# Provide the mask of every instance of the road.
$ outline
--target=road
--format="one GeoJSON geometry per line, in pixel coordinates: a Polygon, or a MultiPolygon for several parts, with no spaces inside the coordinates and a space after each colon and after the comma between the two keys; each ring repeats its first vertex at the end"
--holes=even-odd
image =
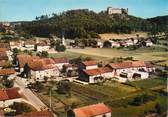
{"type": "Polygon", "coordinates": [[[47,106],[35,95],[33,93],[30,89],[26,88],[26,84],[25,84],[24,80],[20,79],[22,78],[16,77],[14,82],[16,87],[19,87],[20,89],[21,94],[23,94],[25,96],[26,100],[27,100],[39,111],[45,108],[47,109],[47,106]]]}

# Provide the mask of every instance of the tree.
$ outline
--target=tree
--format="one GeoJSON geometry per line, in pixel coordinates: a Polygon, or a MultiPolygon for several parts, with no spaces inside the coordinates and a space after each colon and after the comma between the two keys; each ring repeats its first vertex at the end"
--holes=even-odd
{"type": "Polygon", "coordinates": [[[63,94],[70,94],[71,89],[70,82],[66,80],[62,81],[61,80],[58,84],[57,89],[58,93],[63,94]]]}
{"type": "Polygon", "coordinates": [[[29,105],[25,103],[15,102],[13,104],[9,106],[10,108],[16,110],[16,114],[15,112],[16,115],[21,114],[25,112],[31,112],[32,111],[32,107],[29,105]]]}
{"type": "Polygon", "coordinates": [[[111,48],[112,44],[108,41],[106,41],[103,43],[103,47],[106,48],[111,48]]]}
{"type": "Polygon", "coordinates": [[[16,55],[19,53],[19,50],[16,48],[13,49],[13,54],[16,55]]]}
{"type": "Polygon", "coordinates": [[[6,78],[4,78],[2,82],[3,85],[8,88],[12,88],[14,85],[14,84],[13,80],[9,80],[6,78]]]}
{"type": "Polygon", "coordinates": [[[162,109],[160,104],[157,103],[155,106],[155,109],[158,114],[161,114],[162,113],[162,109]]]}
{"type": "Polygon", "coordinates": [[[56,51],[60,52],[64,52],[66,49],[67,48],[63,45],[59,43],[57,43],[55,49],[56,51]]]}
{"type": "Polygon", "coordinates": [[[43,57],[47,57],[48,56],[48,52],[46,51],[42,51],[41,56],[43,57]]]}
{"type": "Polygon", "coordinates": [[[24,69],[23,74],[27,75],[26,76],[26,78],[29,78],[30,76],[30,69],[27,63],[24,65],[24,69]]]}

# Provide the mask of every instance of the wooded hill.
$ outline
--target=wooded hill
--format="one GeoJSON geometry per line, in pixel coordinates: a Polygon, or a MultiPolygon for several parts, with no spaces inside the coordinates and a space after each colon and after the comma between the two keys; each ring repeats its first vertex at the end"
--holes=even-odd
{"type": "Polygon", "coordinates": [[[164,25],[160,25],[162,26],[161,28],[159,24],[163,21],[158,19],[160,19],[160,17],[156,18],[159,20],[153,19],[144,19],[128,15],[128,16],[115,15],[111,16],[106,14],[106,12],[104,12],[96,13],[87,9],[84,9],[80,10],[70,10],[59,14],[55,14],[53,13],[52,17],[49,18],[47,15],[43,15],[39,17],[36,17],[36,20],[29,22],[22,23],[22,25],[16,27],[16,30],[20,33],[24,35],[28,34],[31,35],[44,37],[48,37],[51,35],[56,35],[60,38],[63,32],[65,36],[65,38],[97,38],[99,37],[98,33],[108,33],[112,32],[117,33],[130,33],[133,31],[147,31],[155,33],[156,32],[165,30],[164,25]]]}

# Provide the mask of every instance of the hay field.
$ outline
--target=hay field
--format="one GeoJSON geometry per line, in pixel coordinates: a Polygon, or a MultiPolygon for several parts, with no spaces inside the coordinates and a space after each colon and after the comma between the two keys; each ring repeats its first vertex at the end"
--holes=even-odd
{"type": "Polygon", "coordinates": [[[66,51],[75,53],[79,54],[83,54],[86,55],[93,56],[95,57],[96,55],[99,59],[99,57],[108,58],[105,60],[112,59],[114,57],[127,57],[131,56],[135,58],[134,59],[147,61],[160,60],[167,60],[168,57],[166,56],[168,53],[168,52],[164,51],[159,51],[143,50],[137,50],[133,51],[116,49],[106,48],[87,48],[83,49],[70,49],[66,51]]]}
{"type": "Polygon", "coordinates": [[[132,38],[136,38],[138,33],[139,37],[145,37],[143,38],[147,37],[147,32],[135,32],[137,33],[133,32],[132,34],[123,34],[109,33],[100,34],[98,35],[102,38],[101,39],[105,40],[114,39],[123,39],[132,38]]]}

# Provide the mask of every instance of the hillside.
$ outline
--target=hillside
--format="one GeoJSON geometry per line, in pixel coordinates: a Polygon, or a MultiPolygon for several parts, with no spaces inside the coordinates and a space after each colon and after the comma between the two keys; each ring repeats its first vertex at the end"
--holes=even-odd
{"type": "Polygon", "coordinates": [[[164,16],[159,16],[152,18],[147,19],[148,21],[158,26],[159,26],[159,30],[161,31],[165,31],[168,30],[168,15],[164,16]]]}
{"type": "MultiPolygon", "coordinates": [[[[145,19],[140,18],[132,16],[127,15],[129,16],[122,17],[118,15],[112,16],[107,15],[105,12],[96,13],[87,9],[84,9],[80,10],[72,10],[64,12],[60,14],[53,14],[53,16],[49,18],[48,17],[47,15],[43,15],[35,18],[37,19],[33,21],[28,23],[21,23],[23,24],[15,29],[23,34],[27,34],[44,37],[48,37],[52,34],[53,35],[61,36],[63,32],[66,38],[100,38],[98,34],[101,33],[114,33],[123,34],[121,33],[127,34],[138,31],[147,31],[156,30],[159,28],[153,28],[153,24],[152,22],[145,19]]],[[[154,25],[155,27],[158,25],[154,25]]]]}

